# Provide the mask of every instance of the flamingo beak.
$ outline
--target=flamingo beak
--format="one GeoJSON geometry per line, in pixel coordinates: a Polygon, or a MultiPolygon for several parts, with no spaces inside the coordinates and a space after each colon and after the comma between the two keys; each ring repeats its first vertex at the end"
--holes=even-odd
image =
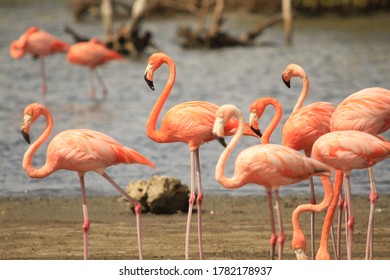
{"type": "Polygon", "coordinates": [[[32,120],[32,119],[31,115],[25,115],[23,121],[22,125],[21,126],[21,132],[23,137],[28,144],[31,144],[29,132],[32,120]]]}
{"type": "Polygon", "coordinates": [[[249,124],[252,131],[261,138],[262,136],[262,134],[259,128],[258,127],[258,117],[256,111],[254,111],[250,113],[249,124]]]}
{"type": "Polygon", "coordinates": [[[153,82],[153,66],[150,64],[148,64],[145,71],[144,78],[148,86],[153,90],[155,90],[153,82]]]}
{"type": "Polygon", "coordinates": [[[214,135],[214,136],[219,143],[224,147],[225,147],[226,149],[227,145],[225,141],[224,137],[220,137],[216,135],[214,135]]]}
{"type": "Polygon", "coordinates": [[[282,75],[282,79],[285,85],[289,88],[291,87],[290,83],[290,79],[286,80],[288,79],[285,79],[284,75],[282,75]]]}

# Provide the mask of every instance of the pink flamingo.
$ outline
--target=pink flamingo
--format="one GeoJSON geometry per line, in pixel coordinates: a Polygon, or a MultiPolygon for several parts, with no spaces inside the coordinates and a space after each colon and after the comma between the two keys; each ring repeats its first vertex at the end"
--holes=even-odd
{"type": "MultiPolygon", "coordinates": [[[[312,103],[306,106],[302,107],[309,91],[309,80],[307,75],[302,67],[296,64],[289,64],[283,72],[282,75],[283,82],[290,88],[290,81],[292,77],[300,77],[304,83],[298,100],[291,114],[283,125],[282,136],[282,144],[299,151],[303,150],[306,156],[310,157],[313,144],[320,136],[330,131],[329,125],[331,117],[336,107],[331,103],[327,102],[318,102],[312,103]]],[[[313,211],[311,214],[311,245],[312,259],[314,259],[314,239],[314,225],[315,215],[313,211]]],[[[316,200],[315,196],[313,178],[309,178],[309,184],[312,204],[316,204],[316,200]]]]}
{"type": "Polygon", "coordinates": [[[30,26],[25,33],[20,36],[18,40],[13,41],[10,46],[10,54],[12,58],[17,59],[21,58],[27,53],[31,53],[34,57],[38,57],[40,62],[41,88],[41,93],[44,94],[47,92],[47,86],[45,66],[44,60],[46,56],[59,52],[67,52],[69,48],[69,44],[61,40],[49,33],[34,26],[30,26]]]}
{"type": "MultiPolygon", "coordinates": [[[[146,125],[147,135],[153,140],[159,143],[163,143],[182,142],[188,144],[191,157],[191,182],[188,214],[186,231],[185,252],[185,259],[189,259],[189,238],[192,210],[195,199],[195,172],[196,172],[198,187],[198,193],[196,198],[198,209],[198,238],[200,259],[204,259],[203,252],[202,235],[201,218],[203,194],[201,176],[199,153],[200,146],[205,143],[215,139],[212,130],[215,116],[218,106],[208,102],[198,101],[185,102],[177,105],[168,110],[162,119],[160,129],[156,130],[156,123],[163,106],[171,91],[175,81],[176,75],[176,68],[174,63],[170,57],[163,53],[155,53],[150,56],[144,75],[145,81],[153,91],[154,89],[153,80],[154,72],[159,69],[161,65],[167,64],[169,68],[169,77],[164,89],[160,95],[150,114],[146,125]]],[[[231,135],[235,132],[238,125],[237,120],[232,120],[226,124],[225,131],[226,135],[231,135]]],[[[246,123],[245,128],[245,134],[258,137],[246,123]]]]}
{"type": "Polygon", "coordinates": [[[347,226],[349,229],[347,241],[348,255],[348,259],[351,259],[352,229],[353,231],[354,218],[352,213],[350,181],[350,174],[353,169],[364,169],[372,166],[390,156],[390,143],[382,140],[375,136],[358,130],[344,130],[342,131],[333,131],[322,136],[314,143],[312,151],[312,157],[333,167],[338,171],[338,179],[336,178],[334,189],[334,196],[331,204],[329,207],[324,223],[320,247],[317,253],[317,259],[329,259],[329,254],[327,250],[327,241],[330,224],[333,218],[334,211],[341,191],[342,183],[340,176],[343,174],[345,183],[345,191],[347,200],[349,204],[348,209],[349,218],[347,226]]]}
{"type": "Polygon", "coordinates": [[[70,63],[82,65],[87,66],[89,70],[90,90],[90,94],[93,99],[96,95],[95,91],[95,87],[93,79],[96,75],[97,80],[101,87],[104,97],[106,97],[108,92],[107,88],[97,71],[97,67],[106,63],[109,61],[119,59],[123,59],[123,56],[116,52],[106,47],[102,42],[95,38],[91,38],[88,42],[82,42],[76,43],[69,48],[68,55],[68,60],[70,63]]]}
{"type": "Polygon", "coordinates": [[[107,167],[121,163],[131,164],[136,163],[146,165],[154,168],[154,165],[146,158],[137,152],[129,148],[122,145],[112,138],[106,135],[96,131],[84,129],[79,129],[67,130],[60,133],[51,140],[48,146],[47,151],[46,162],[41,168],[37,169],[33,166],[33,156],[38,149],[48,138],[53,128],[53,122],[52,115],[46,107],[38,103],[34,103],[27,106],[24,111],[24,117],[21,129],[22,134],[26,141],[30,144],[30,137],[29,135],[31,126],[41,115],[46,118],[47,124],[44,131],[35,142],[33,142],[26,152],[23,159],[23,167],[28,176],[32,178],[43,178],[47,177],[58,170],[63,169],[77,172],[79,176],[83,203],[83,208],[84,222],[83,226],[84,234],[84,259],[88,259],[88,234],[90,222],[89,220],[84,181],[84,176],[86,172],[91,171],[97,172],[111,183],[134,207],[136,215],[139,255],[142,260],[141,232],[140,223],[141,204],[127,194],[105,171],[107,167]]]}
{"type": "MultiPolygon", "coordinates": [[[[239,109],[233,105],[228,104],[220,107],[216,114],[216,118],[213,130],[215,136],[226,149],[221,154],[216,166],[216,180],[224,187],[230,189],[234,189],[242,187],[247,184],[255,184],[264,186],[269,193],[272,189],[277,190],[279,187],[293,184],[309,178],[313,176],[330,176],[333,168],[314,159],[308,157],[295,150],[285,146],[274,144],[263,144],[251,146],[240,152],[235,161],[235,166],[234,175],[228,179],[225,175],[224,171],[227,160],[243,134],[243,127],[244,123],[242,115],[239,109]],[[230,143],[226,146],[223,127],[233,116],[239,119],[239,126],[230,143]]],[[[266,135],[274,130],[276,125],[274,121],[263,134],[266,135]]],[[[332,194],[332,190],[325,189],[327,196],[332,194]]],[[[298,221],[293,221],[294,225],[298,224],[298,221]]],[[[294,248],[297,250],[306,248],[294,248]]]]}
{"type": "MultiPolygon", "coordinates": [[[[330,123],[330,127],[331,131],[346,130],[359,130],[376,136],[387,131],[390,127],[390,90],[378,87],[369,87],[361,90],[350,95],[339,104],[333,114],[330,123]]],[[[375,206],[378,196],[372,167],[368,167],[368,172],[370,183],[370,210],[368,224],[366,250],[366,259],[372,259],[373,248],[372,247],[373,223],[373,218],[375,206]]],[[[354,226],[353,217],[350,217],[348,222],[347,231],[352,231],[354,226]]],[[[351,202],[347,201],[345,204],[346,215],[348,215],[347,208],[351,202]]],[[[342,199],[340,198],[339,206],[341,211],[343,204],[342,199]]],[[[351,248],[347,248],[348,255],[351,256],[351,248]]],[[[341,220],[339,214],[339,226],[341,220]]]]}

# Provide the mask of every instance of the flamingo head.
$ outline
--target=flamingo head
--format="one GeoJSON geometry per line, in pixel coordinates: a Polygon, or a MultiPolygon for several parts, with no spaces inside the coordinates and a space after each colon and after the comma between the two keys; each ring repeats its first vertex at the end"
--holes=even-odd
{"type": "Polygon", "coordinates": [[[289,64],[283,72],[282,75],[282,79],[285,84],[289,89],[290,87],[290,81],[292,77],[300,77],[303,79],[306,75],[306,74],[303,68],[300,66],[296,64],[289,64]]]}
{"type": "MultiPolygon", "coordinates": [[[[163,53],[153,53],[148,60],[148,63],[144,74],[144,78],[149,87],[153,90],[154,90],[153,77],[154,72],[158,70],[162,64],[166,63],[169,65],[170,69],[175,71],[175,66],[173,62],[169,56],[163,53]]],[[[173,76],[172,79],[174,79],[173,76]]]]}
{"type": "Polygon", "coordinates": [[[44,112],[46,109],[44,106],[38,103],[32,103],[25,108],[23,121],[21,127],[21,132],[23,137],[29,145],[31,143],[30,136],[30,129],[32,124],[38,119],[40,115],[44,114],[44,112]]]}

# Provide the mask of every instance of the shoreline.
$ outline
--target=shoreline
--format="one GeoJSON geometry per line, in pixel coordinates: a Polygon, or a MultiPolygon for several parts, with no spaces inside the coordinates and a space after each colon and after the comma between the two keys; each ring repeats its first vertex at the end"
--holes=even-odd
{"type": "MultiPolygon", "coordinates": [[[[0,222],[2,226],[0,230],[0,260],[32,260],[36,259],[47,260],[55,259],[60,260],[83,258],[83,238],[82,227],[83,219],[81,197],[0,197],[0,222]]],[[[257,259],[268,260],[270,231],[268,209],[266,196],[251,195],[247,196],[208,195],[204,200],[202,215],[204,255],[206,259],[257,259]]],[[[122,200],[120,196],[89,196],[88,201],[90,222],[89,249],[89,259],[138,259],[138,251],[136,237],[135,217],[127,203],[122,200]]],[[[147,213],[141,215],[143,251],[144,260],[184,259],[184,244],[187,213],[179,213],[172,215],[158,215],[147,213]]],[[[379,195],[375,215],[374,244],[374,260],[390,259],[390,223],[387,217],[390,210],[390,195],[379,195]]],[[[353,197],[354,204],[355,224],[353,247],[353,259],[364,259],[366,232],[369,206],[368,195],[353,197]]],[[[286,238],[284,248],[284,260],[295,260],[295,255],[291,248],[292,227],[291,222],[291,214],[297,205],[307,203],[308,196],[283,196],[282,200],[283,218],[286,238]]],[[[190,258],[194,260],[199,259],[197,240],[196,212],[194,212],[191,225],[190,246],[190,258]]],[[[307,238],[307,255],[310,256],[310,239],[309,232],[310,216],[308,212],[300,216],[301,227],[307,238]]],[[[318,213],[316,217],[316,246],[318,247],[322,221],[325,213],[318,213]]],[[[345,241],[341,239],[342,259],[346,259],[345,241]]],[[[334,255],[329,241],[329,253],[334,255]]],[[[323,197],[317,197],[318,203],[323,197]]]]}

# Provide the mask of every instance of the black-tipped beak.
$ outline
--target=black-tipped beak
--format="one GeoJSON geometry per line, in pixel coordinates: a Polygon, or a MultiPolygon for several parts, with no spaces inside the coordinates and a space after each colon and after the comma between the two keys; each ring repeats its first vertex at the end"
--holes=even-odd
{"type": "Polygon", "coordinates": [[[21,133],[23,137],[28,144],[31,144],[30,137],[30,135],[23,130],[22,129],[21,133]]]}
{"type": "Polygon", "coordinates": [[[250,126],[251,130],[257,135],[260,137],[262,137],[262,134],[260,130],[255,128],[252,126],[250,126]]]}
{"type": "Polygon", "coordinates": [[[146,75],[145,73],[144,78],[148,86],[153,90],[155,90],[154,86],[153,81],[148,79],[146,75]]]}
{"type": "Polygon", "coordinates": [[[290,80],[285,80],[282,75],[282,79],[285,85],[289,88],[290,88],[290,80]]]}
{"type": "Polygon", "coordinates": [[[224,137],[220,137],[216,135],[215,136],[216,140],[224,147],[226,148],[227,145],[225,141],[224,137]]]}

